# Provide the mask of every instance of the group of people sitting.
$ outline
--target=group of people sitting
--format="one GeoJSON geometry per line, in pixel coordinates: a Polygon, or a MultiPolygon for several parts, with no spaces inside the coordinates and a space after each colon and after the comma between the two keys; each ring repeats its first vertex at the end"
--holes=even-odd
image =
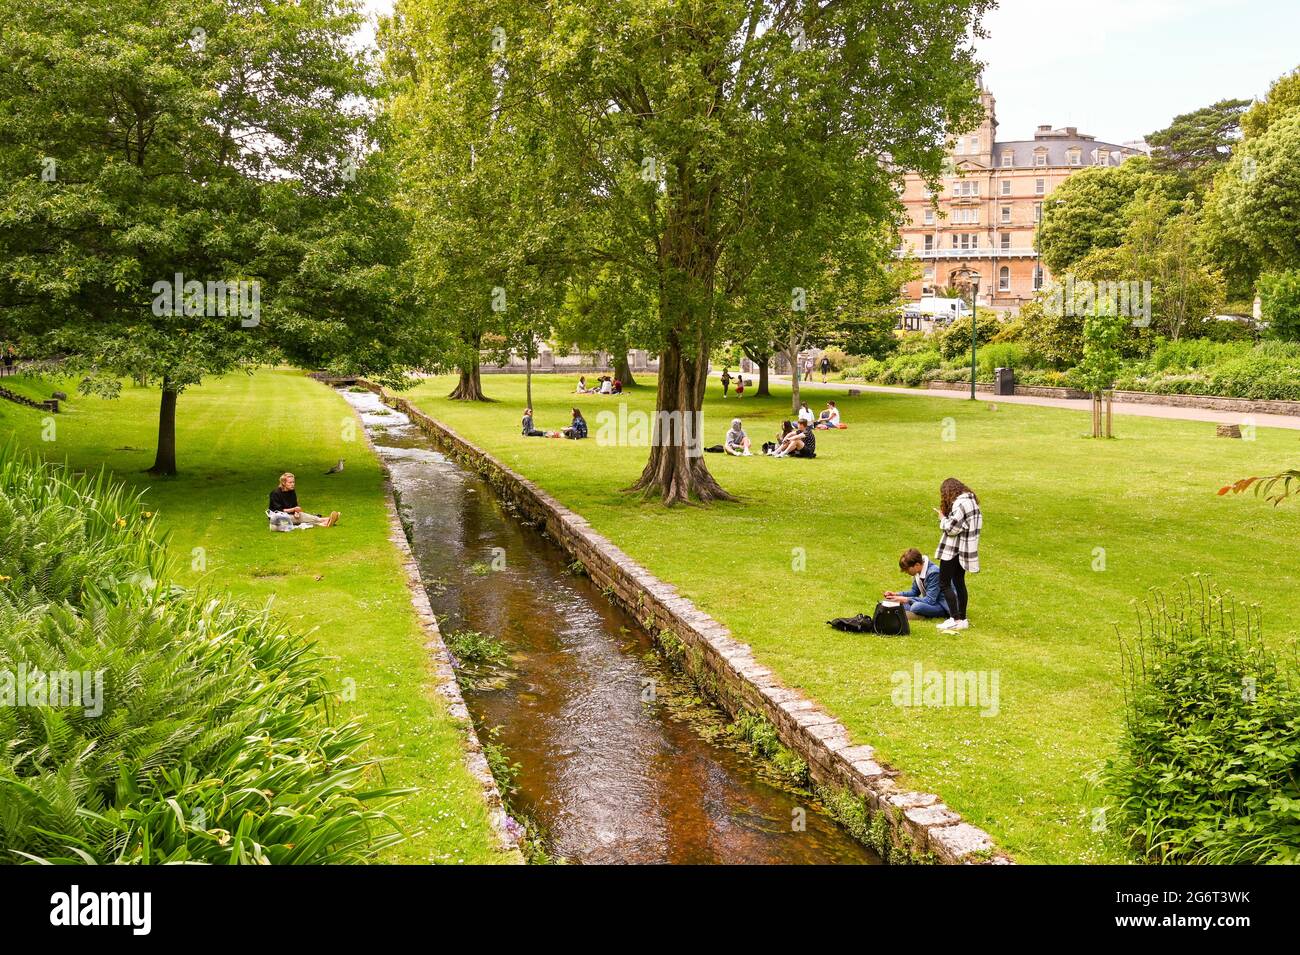
{"type": "Polygon", "coordinates": [[[805,400],[801,405],[798,415],[798,420],[807,422],[810,427],[820,430],[842,429],[846,427],[841,420],[840,412],[834,401],[828,401],[826,408],[815,416],[805,400]]]}
{"type": "Polygon", "coordinates": [[[571,408],[571,424],[567,427],[561,429],[546,431],[535,429],[532,408],[525,408],[523,412],[521,434],[527,437],[539,437],[577,439],[582,439],[588,437],[588,425],[579,408],[571,408]]]}
{"type": "Polygon", "coordinates": [[[597,378],[590,388],[588,385],[585,376],[580,376],[575,393],[580,394],[621,394],[623,390],[623,384],[620,380],[609,375],[602,375],[597,378]]]}

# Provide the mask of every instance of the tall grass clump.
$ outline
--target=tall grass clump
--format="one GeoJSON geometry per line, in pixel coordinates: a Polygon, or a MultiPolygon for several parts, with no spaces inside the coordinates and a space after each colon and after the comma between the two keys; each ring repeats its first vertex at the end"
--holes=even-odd
{"type": "Polygon", "coordinates": [[[224,597],[199,594],[169,584],[164,542],[142,501],[105,477],[78,477],[19,454],[12,445],[0,448],[0,861],[75,863],[315,863],[364,861],[402,837],[384,810],[399,793],[372,786],[378,767],[361,753],[367,738],[355,724],[332,714],[319,658],[307,641],[264,612],[251,611],[224,597]]]}
{"type": "Polygon", "coordinates": [[[1110,817],[1138,858],[1156,863],[1294,863],[1300,861],[1300,692],[1294,659],[1285,662],[1263,644],[1259,611],[1236,605],[1210,584],[1197,577],[1172,601],[1157,595],[1142,611],[1136,634],[1121,640],[1125,686],[1125,725],[1117,756],[1103,774],[1116,806],[1110,817]]]}

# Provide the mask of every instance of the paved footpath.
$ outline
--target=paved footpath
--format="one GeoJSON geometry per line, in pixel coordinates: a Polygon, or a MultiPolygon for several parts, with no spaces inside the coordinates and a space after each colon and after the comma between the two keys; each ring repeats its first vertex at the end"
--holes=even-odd
{"type": "MultiPolygon", "coordinates": [[[[1239,412],[1136,403],[1114,402],[1113,414],[1158,418],[1238,424],[1253,424],[1258,427],[1272,427],[1300,431],[1300,416],[1269,414],[1244,415],[1239,412]]],[[[843,392],[851,388],[869,392],[961,400],[969,400],[969,391],[932,390],[838,382],[800,381],[801,391],[843,392]]],[[[1092,403],[1087,399],[1072,399],[1026,396],[998,396],[987,393],[979,393],[976,400],[1004,404],[1018,404],[1044,406],[1090,413],[1092,403]]],[[[789,376],[770,375],[770,382],[788,384],[789,376]]]]}

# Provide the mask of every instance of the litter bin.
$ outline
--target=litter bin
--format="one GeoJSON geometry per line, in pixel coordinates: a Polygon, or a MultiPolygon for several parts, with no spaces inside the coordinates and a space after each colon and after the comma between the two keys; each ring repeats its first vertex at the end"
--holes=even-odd
{"type": "Polygon", "coordinates": [[[1013,369],[1000,367],[995,369],[995,394],[1001,396],[1009,396],[1014,395],[1015,382],[1013,369]]]}

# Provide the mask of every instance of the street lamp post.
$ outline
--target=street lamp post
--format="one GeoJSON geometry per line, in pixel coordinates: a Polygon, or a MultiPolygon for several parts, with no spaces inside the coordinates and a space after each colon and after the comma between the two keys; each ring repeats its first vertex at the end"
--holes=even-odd
{"type": "Polygon", "coordinates": [[[961,285],[969,289],[972,327],[971,336],[971,361],[970,400],[976,400],[977,362],[976,348],[977,340],[976,301],[980,277],[978,273],[968,268],[963,268],[954,274],[961,276],[961,285]]]}

